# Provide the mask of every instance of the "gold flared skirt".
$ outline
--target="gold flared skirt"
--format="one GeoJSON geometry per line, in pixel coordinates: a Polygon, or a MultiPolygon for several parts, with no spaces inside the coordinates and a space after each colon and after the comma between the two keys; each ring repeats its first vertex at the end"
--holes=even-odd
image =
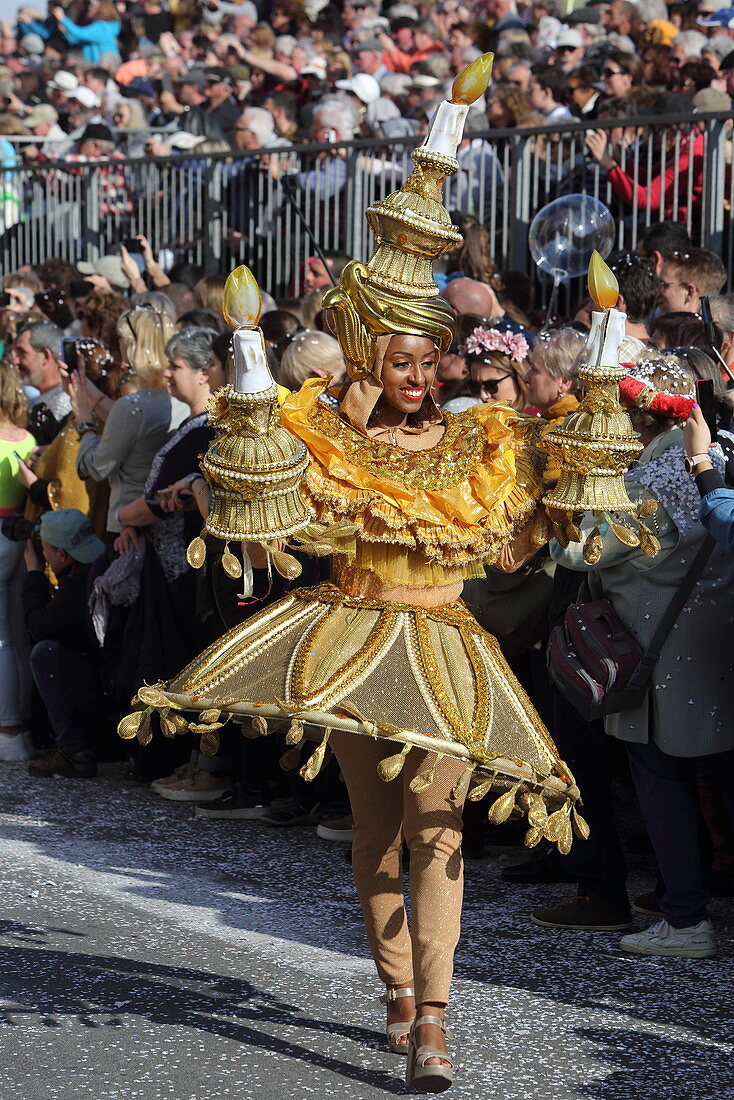
{"type": "MultiPolygon", "coordinates": [[[[219,725],[228,714],[253,736],[292,724],[286,741],[298,745],[303,734],[324,740],[316,764],[322,762],[327,739],[323,731],[338,729],[394,741],[399,751],[382,777],[388,779],[398,772],[404,755],[412,745],[466,761],[466,785],[476,784],[468,797],[479,797],[493,790],[502,792],[493,820],[527,812],[531,820],[530,841],[545,835],[547,817],[561,808],[565,836],[578,789],[530,701],[506,663],[496,639],[485,633],[461,602],[430,609],[345,594],[332,583],[296,591],[225,634],[168,683],[140,690],[135,702],[161,713],[164,732],[184,732],[186,727],[202,735],[203,751],[216,751],[219,725]],[[181,711],[200,711],[199,720],[187,725],[181,711]]],[[[122,736],[135,736],[137,715],[131,717],[125,731],[122,736]]],[[[308,778],[317,768],[305,766],[303,772],[308,778]]]]}

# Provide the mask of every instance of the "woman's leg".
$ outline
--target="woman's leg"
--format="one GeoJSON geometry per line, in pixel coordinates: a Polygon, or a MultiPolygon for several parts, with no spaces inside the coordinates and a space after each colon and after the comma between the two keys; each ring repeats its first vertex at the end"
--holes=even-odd
{"type": "Polygon", "coordinates": [[[12,542],[0,534],[0,731],[6,733],[17,733],[22,729],[20,705],[20,696],[24,670],[20,663],[25,655],[27,665],[27,652],[23,653],[22,639],[25,633],[20,596],[23,544],[12,542]]]}
{"type": "MultiPolygon", "coordinates": [[[[463,869],[461,842],[463,798],[455,802],[450,795],[466,767],[464,763],[445,757],[438,760],[435,754],[414,749],[407,756],[403,774],[404,835],[410,851],[411,920],[417,1016],[430,1015],[442,1018],[449,999],[455,949],[459,939],[463,890],[463,869]],[[436,766],[432,784],[422,793],[412,793],[410,783],[415,776],[436,766]]],[[[416,1035],[416,1046],[427,1045],[440,1050],[446,1050],[443,1033],[437,1025],[424,1025],[416,1035]]],[[[439,1059],[431,1060],[428,1064],[438,1064],[439,1059]]]]}
{"type": "Polygon", "coordinates": [[[405,911],[401,859],[403,812],[403,790],[399,779],[387,784],[378,777],[378,762],[396,751],[396,745],[364,736],[333,731],[330,741],[348,789],[354,821],[354,838],[352,850],[352,866],[356,886],[363,912],[368,942],[380,978],[388,987],[413,986],[412,946],[405,911]]]}

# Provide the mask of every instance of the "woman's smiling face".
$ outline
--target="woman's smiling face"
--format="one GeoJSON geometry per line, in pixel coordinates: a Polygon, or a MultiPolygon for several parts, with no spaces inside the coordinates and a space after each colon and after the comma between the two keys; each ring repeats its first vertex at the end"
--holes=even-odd
{"type": "Polygon", "coordinates": [[[406,415],[418,411],[435,381],[438,359],[438,350],[432,340],[426,337],[403,335],[394,335],[389,342],[383,362],[381,377],[383,389],[382,401],[388,406],[406,415]]]}

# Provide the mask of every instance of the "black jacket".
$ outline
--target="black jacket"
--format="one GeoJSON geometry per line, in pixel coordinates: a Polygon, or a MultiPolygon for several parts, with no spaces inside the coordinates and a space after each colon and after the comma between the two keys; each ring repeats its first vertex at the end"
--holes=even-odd
{"type": "Polygon", "coordinates": [[[94,648],[87,617],[87,588],[91,565],[75,564],[58,577],[58,588],[54,590],[43,572],[36,570],[28,572],[23,580],[22,603],[26,626],[34,643],[46,640],[59,641],[72,648],[83,651],[94,648]]]}

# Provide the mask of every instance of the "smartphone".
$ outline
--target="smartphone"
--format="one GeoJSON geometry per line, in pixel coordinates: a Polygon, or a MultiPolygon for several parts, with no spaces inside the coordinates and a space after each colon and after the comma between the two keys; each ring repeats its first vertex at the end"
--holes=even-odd
{"type": "Polygon", "coordinates": [[[87,297],[86,296],[96,288],[93,283],[87,280],[72,280],[70,283],[70,296],[75,299],[87,297]]]}
{"type": "Polygon", "coordinates": [[[0,293],[0,308],[4,308],[10,305],[11,300],[10,295],[6,292],[2,292],[4,293],[0,293]]]}
{"type": "Polygon", "coordinates": [[[708,379],[696,380],[697,401],[711,434],[712,442],[716,442],[717,438],[717,425],[716,402],[714,391],[714,384],[712,380],[708,379]]]}
{"type": "Polygon", "coordinates": [[[78,357],[77,340],[64,339],[62,343],[62,358],[70,374],[78,370],[78,357]]]}
{"type": "Polygon", "coordinates": [[[123,238],[120,245],[125,247],[130,254],[143,254],[143,248],[141,243],[137,237],[130,237],[126,238],[123,238]]]}
{"type": "Polygon", "coordinates": [[[13,454],[18,462],[20,464],[24,466],[28,466],[27,465],[26,459],[21,456],[16,450],[13,450],[13,454]]]}
{"type": "Polygon", "coordinates": [[[710,347],[719,350],[714,323],[711,311],[709,297],[707,296],[700,296],[700,309],[701,317],[704,323],[706,340],[710,347]]]}

